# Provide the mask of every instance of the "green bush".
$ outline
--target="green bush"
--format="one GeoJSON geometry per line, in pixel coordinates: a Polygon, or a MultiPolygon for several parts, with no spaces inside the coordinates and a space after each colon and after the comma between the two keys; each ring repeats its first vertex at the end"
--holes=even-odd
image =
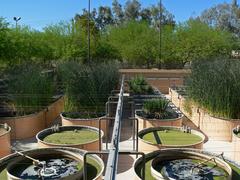
{"type": "Polygon", "coordinates": [[[105,111],[105,105],[111,92],[116,86],[118,82],[119,78],[118,69],[116,65],[112,63],[94,64],[90,66],[80,64],[76,62],[66,62],[68,63],[61,64],[58,69],[58,73],[60,74],[63,85],[64,90],[66,99],[64,111],[67,112],[79,112],[83,113],[92,114],[101,113],[105,111]]]}
{"type": "Polygon", "coordinates": [[[137,76],[133,78],[129,81],[129,83],[130,91],[134,93],[135,94],[139,94],[143,95],[147,94],[151,94],[153,93],[153,89],[147,82],[143,76],[137,76]]]}
{"type": "Polygon", "coordinates": [[[168,114],[167,107],[168,109],[169,101],[166,99],[160,98],[162,99],[153,99],[145,101],[143,106],[143,110],[145,114],[149,117],[158,118],[158,119],[166,117],[168,114]]]}
{"type": "Polygon", "coordinates": [[[12,68],[8,70],[9,85],[8,86],[10,95],[12,98],[12,105],[16,115],[24,115],[36,112],[46,107],[52,100],[55,90],[53,79],[43,72],[43,68],[38,65],[21,65],[12,68]]]}
{"type": "Polygon", "coordinates": [[[211,114],[215,116],[226,118],[235,119],[240,119],[240,108],[239,110],[240,98],[239,94],[240,86],[240,63],[238,60],[222,59],[224,60],[200,61],[193,63],[192,69],[192,73],[188,82],[187,92],[190,98],[201,107],[206,110],[211,114]]]}

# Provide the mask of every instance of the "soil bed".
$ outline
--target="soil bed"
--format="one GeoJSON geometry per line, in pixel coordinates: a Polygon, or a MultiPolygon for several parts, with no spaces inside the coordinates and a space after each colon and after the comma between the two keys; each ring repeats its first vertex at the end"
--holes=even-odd
{"type": "Polygon", "coordinates": [[[97,118],[101,117],[105,115],[104,113],[76,113],[78,112],[74,113],[73,112],[69,113],[71,112],[67,113],[69,112],[65,112],[61,114],[63,115],[61,116],[67,117],[65,118],[78,119],[86,119],[97,118]]]}
{"type": "Polygon", "coordinates": [[[158,118],[154,115],[151,115],[147,114],[143,111],[136,111],[136,114],[141,117],[151,120],[160,120],[171,119],[175,119],[179,117],[179,115],[170,108],[169,107],[165,113],[163,113],[165,114],[160,117],[162,118],[158,118]]]}

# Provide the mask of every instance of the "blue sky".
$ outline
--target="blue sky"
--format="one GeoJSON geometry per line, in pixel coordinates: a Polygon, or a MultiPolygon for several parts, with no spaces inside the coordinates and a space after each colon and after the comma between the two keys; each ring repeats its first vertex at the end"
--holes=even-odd
{"type": "MultiPolygon", "coordinates": [[[[56,23],[62,20],[68,20],[72,18],[75,14],[81,12],[82,8],[87,8],[87,4],[88,0],[0,0],[0,16],[5,17],[9,22],[14,23],[12,19],[15,16],[19,16],[23,19],[18,23],[22,24],[29,25],[34,28],[39,30],[43,27],[47,25],[52,23],[56,23]]],[[[177,22],[187,20],[191,16],[196,16],[200,14],[203,10],[219,3],[228,2],[232,2],[232,0],[162,0],[164,5],[168,10],[174,14],[177,22]]],[[[91,0],[92,7],[97,7],[101,5],[111,5],[113,0],[91,0]]],[[[160,0],[139,0],[143,7],[151,5],[156,3],[160,0]]],[[[120,4],[124,4],[127,0],[119,0],[120,4]]]]}

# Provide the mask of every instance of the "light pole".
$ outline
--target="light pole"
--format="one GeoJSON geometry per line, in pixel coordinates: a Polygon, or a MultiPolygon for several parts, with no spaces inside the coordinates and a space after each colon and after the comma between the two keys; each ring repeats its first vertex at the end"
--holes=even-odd
{"type": "Polygon", "coordinates": [[[162,0],[160,0],[159,5],[159,66],[158,64],[159,67],[157,68],[161,68],[161,64],[162,54],[162,50],[161,52],[162,48],[162,0]]]}
{"type": "Polygon", "coordinates": [[[13,19],[16,23],[16,26],[15,26],[17,30],[18,21],[21,20],[21,17],[13,17],[13,19]]]}
{"type": "Polygon", "coordinates": [[[90,16],[91,3],[90,5],[91,2],[90,1],[92,0],[88,0],[88,62],[89,64],[91,60],[90,47],[91,49],[90,43],[90,39],[91,41],[90,36],[90,20],[91,16],[90,18],[91,14],[90,16]]]}

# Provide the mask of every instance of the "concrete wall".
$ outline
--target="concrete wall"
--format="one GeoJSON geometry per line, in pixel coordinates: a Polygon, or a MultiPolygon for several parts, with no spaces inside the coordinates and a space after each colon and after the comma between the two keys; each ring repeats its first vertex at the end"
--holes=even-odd
{"type": "Polygon", "coordinates": [[[166,126],[178,126],[178,127],[182,126],[182,124],[183,116],[178,117],[180,118],[172,119],[161,120],[157,119],[148,119],[141,117],[137,115],[135,115],[139,122],[139,131],[144,129],[147,128],[155,127],[166,126]]]}
{"type": "Polygon", "coordinates": [[[103,134],[107,134],[108,127],[109,125],[109,121],[106,117],[102,117],[89,119],[75,119],[67,118],[63,116],[62,115],[61,113],[62,126],[76,126],[74,125],[88,126],[92,127],[99,128],[99,119],[104,119],[102,120],[101,121],[101,130],[105,133],[103,134]]]}
{"type": "Polygon", "coordinates": [[[184,81],[184,78],[188,76],[190,74],[190,70],[183,70],[185,69],[177,70],[167,70],[149,69],[120,69],[120,73],[125,75],[126,80],[138,75],[141,75],[145,77],[149,83],[151,85],[157,88],[163,93],[167,94],[169,91],[169,87],[183,85],[184,81]]]}
{"type": "MultiPolygon", "coordinates": [[[[10,134],[11,129],[9,126],[5,133],[0,134],[0,158],[4,157],[5,156],[10,154],[11,152],[10,134]]],[[[2,124],[0,124],[0,128],[4,128],[4,125],[2,124]]]]}
{"type": "Polygon", "coordinates": [[[64,107],[64,97],[62,97],[60,98],[52,104],[49,106],[48,107],[46,111],[46,127],[48,127],[52,125],[54,120],[58,118],[61,112],[63,111],[64,107]]]}
{"type": "Polygon", "coordinates": [[[234,133],[232,133],[233,138],[232,136],[233,150],[233,160],[237,161],[235,162],[240,162],[240,137],[239,137],[234,133]]]}

